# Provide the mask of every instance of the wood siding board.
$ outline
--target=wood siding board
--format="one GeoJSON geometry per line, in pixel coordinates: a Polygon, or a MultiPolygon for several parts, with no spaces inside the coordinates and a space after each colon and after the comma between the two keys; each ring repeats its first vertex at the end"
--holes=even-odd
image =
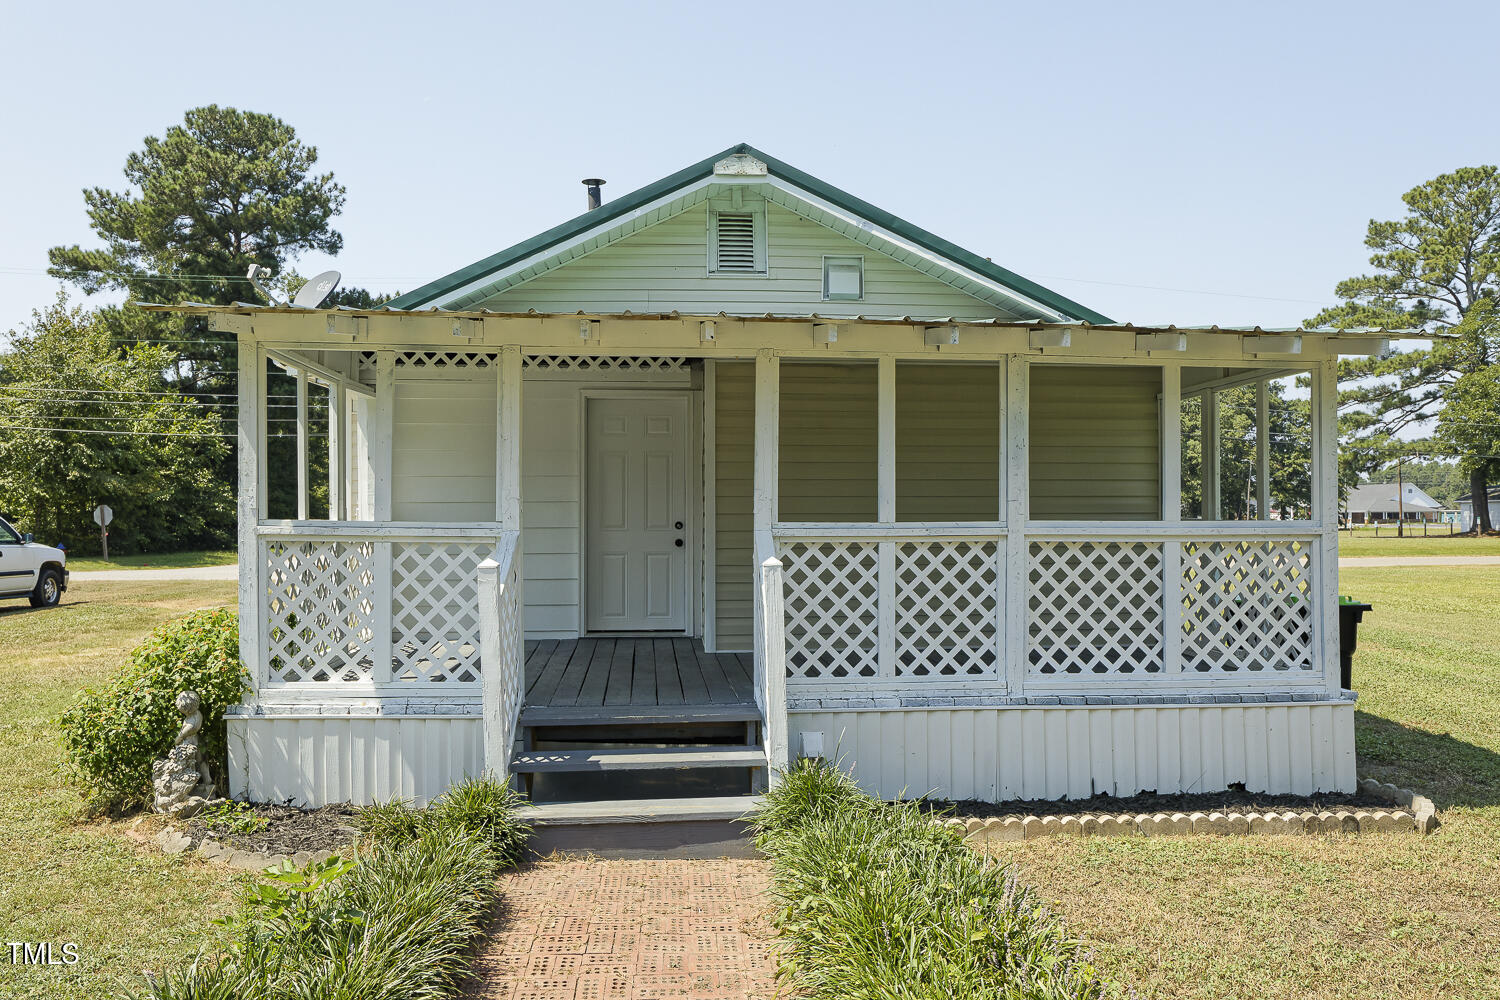
{"type": "Polygon", "coordinates": [[[1160,512],[1160,428],[1158,396],[1161,390],[1161,370],[1154,366],[1116,367],[1036,363],[1031,366],[1031,401],[1029,412],[1031,508],[1034,519],[1082,519],[1156,520],[1160,512]]]}

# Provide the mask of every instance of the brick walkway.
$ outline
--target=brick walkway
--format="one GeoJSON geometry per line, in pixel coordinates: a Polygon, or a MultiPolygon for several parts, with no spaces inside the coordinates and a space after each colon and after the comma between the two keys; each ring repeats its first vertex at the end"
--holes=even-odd
{"type": "Polygon", "coordinates": [[[620,1000],[766,998],[774,995],[774,960],[770,954],[766,862],[751,860],[631,861],[573,860],[532,864],[504,878],[505,913],[477,954],[474,967],[480,981],[468,996],[488,1000],[620,1000]]]}

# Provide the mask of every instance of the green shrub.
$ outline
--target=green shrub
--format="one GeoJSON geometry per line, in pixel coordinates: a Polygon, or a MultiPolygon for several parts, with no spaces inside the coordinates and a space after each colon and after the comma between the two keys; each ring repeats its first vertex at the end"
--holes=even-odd
{"type": "Polygon", "coordinates": [[[361,833],[381,843],[408,843],[434,829],[451,830],[485,840],[500,859],[511,864],[520,860],[531,831],[516,812],[523,799],[509,785],[490,778],[470,778],[454,786],[427,809],[419,809],[399,800],[360,808],[354,821],[361,833]]]}
{"type": "Polygon", "coordinates": [[[756,818],[758,846],[772,859],[773,890],[780,904],[776,923],[787,943],[780,970],[794,993],[810,998],[945,1000],[953,997],[1025,1000],[1096,1000],[1105,989],[1074,940],[1007,868],[965,847],[958,832],[935,823],[922,802],[880,803],[862,794],[840,770],[825,763],[801,762],[767,795],[767,808],[756,818]]]}
{"type": "Polygon", "coordinates": [[[174,703],[178,693],[187,688],[199,692],[204,723],[199,735],[200,751],[218,782],[223,783],[227,753],[223,717],[226,708],[238,703],[246,685],[246,674],[239,658],[238,623],[233,609],[198,611],[161,626],[132,654],[124,667],[101,688],[86,690],[60,720],[65,754],[74,775],[90,799],[115,798],[128,805],[150,801],[152,763],[170,750],[183,720],[174,703]]]}
{"type": "Polygon", "coordinates": [[[519,851],[526,827],[509,814],[517,798],[508,788],[493,781],[473,781],[454,789],[444,806],[422,811],[391,804],[361,811],[362,822],[382,832],[355,863],[338,858],[297,869],[288,865],[268,872],[245,893],[231,951],[149,979],[146,995],[154,1000],[432,1000],[452,995],[469,966],[470,944],[489,913],[498,889],[497,877],[519,851]]]}

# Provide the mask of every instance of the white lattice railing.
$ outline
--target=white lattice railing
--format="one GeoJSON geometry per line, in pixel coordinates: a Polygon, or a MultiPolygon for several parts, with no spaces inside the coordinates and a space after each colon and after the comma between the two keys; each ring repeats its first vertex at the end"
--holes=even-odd
{"type": "Polygon", "coordinates": [[[899,682],[927,685],[999,678],[1003,664],[1003,537],[992,529],[927,535],[872,525],[842,527],[809,535],[790,530],[778,534],[777,549],[784,575],[786,669],[789,677],[806,683],[899,682]]]}
{"type": "Polygon", "coordinates": [[[989,682],[1038,691],[1075,690],[1096,682],[1111,689],[1242,682],[1282,685],[1320,682],[1317,534],[1252,529],[1239,536],[1221,526],[1149,525],[1137,529],[1084,529],[1073,535],[1025,532],[1024,556],[1007,569],[1005,534],[996,528],[971,526],[777,525],[775,541],[783,576],[785,670],[797,688],[974,689],[989,682]],[[1004,629],[1007,593],[1021,595],[1015,635],[1004,629]]]}
{"type": "Polygon", "coordinates": [[[478,579],[478,566],[495,552],[498,533],[493,528],[342,523],[263,526],[257,529],[261,647],[264,652],[261,686],[287,691],[386,688],[456,695],[465,690],[477,692],[482,673],[478,579]]]}
{"type": "Polygon", "coordinates": [[[493,553],[479,564],[476,576],[479,602],[478,607],[481,656],[488,668],[483,673],[483,702],[485,765],[486,773],[501,780],[509,780],[509,767],[525,690],[523,603],[522,591],[523,581],[519,531],[508,531],[503,534],[493,553]]]}
{"type": "Polygon", "coordinates": [[[1027,538],[1026,675],[1040,681],[1092,678],[1137,681],[1268,676],[1312,679],[1320,658],[1316,655],[1320,600],[1314,562],[1317,535],[1256,535],[1236,538],[1220,527],[1169,534],[1156,531],[1136,537],[1027,538]]]}

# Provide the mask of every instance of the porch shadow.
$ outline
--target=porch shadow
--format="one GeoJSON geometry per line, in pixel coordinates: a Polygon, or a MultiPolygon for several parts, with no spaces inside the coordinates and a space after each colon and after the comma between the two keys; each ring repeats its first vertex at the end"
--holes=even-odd
{"type": "Polygon", "coordinates": [[[1412,789],[1431,798],[1441,810],[1451,806],[1484,807],[1500,805],[1500,753],[1456,738],[1447,733],[1433,733],[1362,711],[1355,711],[1356,749],[1360,774],[1412,789]]]}

